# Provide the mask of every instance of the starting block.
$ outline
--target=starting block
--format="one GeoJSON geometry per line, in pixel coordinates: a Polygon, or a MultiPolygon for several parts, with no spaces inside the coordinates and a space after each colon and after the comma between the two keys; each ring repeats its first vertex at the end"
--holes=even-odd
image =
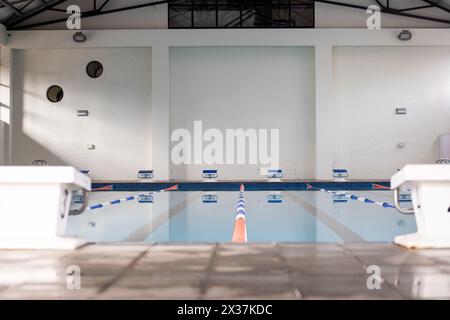
{"type": "Polygon", "coordinates": [[[139,170],[137,175],[138,179],[142,179],[140,180],[147,179],[152,179],[154,178],[154,174],[153,170],[139,170]]]}
{"type": "Polygon", "coordinates": [[[349,177],[349,173],[347,169],[341,168],[334,168],[333,167],[332,172],[333,181],[340,182],[344,182],[348,181],[347,178],[349,177]]]}
{"type": "Polygon", "coordinates": [[[395,237],[395,243],[410,248],[422,249],[429,248],[450,248],[450,166],[438,165],[407,165],[392,177],[391,182],[391,187],[394,191],[394,202],[397,209],[401,212],[406,214],[410,214],[414,213],[417,226],[417,233],[395,237]],[[406,209],[400,206],[399,202],[399,189],[404,185],[410,186],[413,205],[413,209],[406,209]]]}
{"type": "Polygon", "coordinates": [[[270,179],[275,179],[279,180],[279,179],[283,178],[283,170],[278,168],[276,169],[268,169],[267,174],[267,178],[270,179]]]}
{"type": "Polygon", "coordinates": [[[204,180],[205,181],[216,181],[214,180],[218,178],[218,170],[213,169],[211,170],[203,170],[202,173],[202,177],[204,180]]]}
{"type": "Polygon", "coordinates": [[[83,239],[65,237],[66,226],[69,215],[82,213],[88,204],[88,192],[91,188],[91,182],[89,177],[72,167],[56,167],[0,166],[0,249],[74,249],[86,243],[83,239]],[[83,189],[83,202],[80,209],[72,210],[70,208],[74,191],[83,189]]]}
{"type": "Polygon", "coordinates": [[[279,204],[283,203],[283,198],[284,198],[282,194],[277,192],[275,193],[270,193],[267,197],[267,202],[273,204],[279,204]]]}
{"type": "Polygon", "coordinates": [[[209,204],[210,203],[218,203],[218,198],[217,194],[213,193],[209,193],[202,195],[202,202],[205,203],[209,204]]]}
{"type": "Polygon", "coordinates": [[[347,198],[345,193],[343,192],[339,192],[339,191],[335,193],[334,193],[332,198],[333,204],[340,203],[348,203],[349,199],[347,198]]]}

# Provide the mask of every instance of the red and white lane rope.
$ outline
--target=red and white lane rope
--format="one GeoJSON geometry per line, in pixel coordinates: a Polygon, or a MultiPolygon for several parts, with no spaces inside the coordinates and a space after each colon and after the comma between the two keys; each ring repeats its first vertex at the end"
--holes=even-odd
{"type": "Polygon", "coordinates": [[[232,239],[232,243],[247,243],[247,235],[246,218],[245,199],[244,194],[245,188],[243,184],[241,184],[240,189],[240,193],[236,212],[235,221],[232,239]]]}
{"type": "Polygon", "coordinates": [[[157,191],[151,192],[144,194],[136,195],[114,200],[109,202],[97,204],[89,206],[86,210],[94,210],[102,208],[109,206],[117,205],[123,203],[135,200],[138,200],[140,196],[146,196],[164,192],[169,191],[173,191],[178,190],[178,185],[175,185],[168,188],[159,190],[157,191]]]}

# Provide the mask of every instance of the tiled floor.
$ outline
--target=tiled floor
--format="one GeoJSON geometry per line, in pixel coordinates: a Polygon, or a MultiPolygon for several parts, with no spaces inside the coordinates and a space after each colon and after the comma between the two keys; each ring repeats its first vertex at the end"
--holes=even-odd
{"type": "Polygon", "coordinates": [[[221,245],[163,245],[90,245],[74,251],[0,251],[0,299],[42,298],[61,299],[281,299],[413,299],[419,298],[432,299],[450,299],[450,250],[409,251],[390,244],[336,244],[311,245],[301,244],[221,245]],[[367,267],[377,265],[381,271],[381,289],[368,290],[368,278],[367,267]],[[81,271],[81,290],[68,290],[67,283],[72,284],[75,276],[66,273],[69,266],[78,266],[81,271]]]}

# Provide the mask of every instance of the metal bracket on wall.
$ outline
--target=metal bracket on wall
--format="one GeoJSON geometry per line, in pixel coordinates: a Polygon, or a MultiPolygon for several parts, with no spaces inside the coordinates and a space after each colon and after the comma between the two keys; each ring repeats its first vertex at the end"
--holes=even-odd
{"type": "Polygon", "coordinates": [[[407,115],[407,108],[396,108],[396,115],[407,115]]]}
{"type": "Polygon", "coordinates": [[[82,117],[87,117],[89,115],[89,111],[87,110],[77,110],[77,116],[82,117]]]}

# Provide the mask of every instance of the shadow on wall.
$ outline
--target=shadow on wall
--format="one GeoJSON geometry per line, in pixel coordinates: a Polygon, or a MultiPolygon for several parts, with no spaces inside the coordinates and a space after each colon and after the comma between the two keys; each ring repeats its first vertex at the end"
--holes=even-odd
{"type": "Polygon", "coordinates": [[[19,165],[29,165],[35,160],[45,160],[51,165],[71,165],[81,170],[90,170],[93,178],[99,180],[135,180],[139,169],[151,169],[152,153],[151,148],[151,51],[147,48],[99,48],[97,49],[44,49],[16,50],[14,62],[15,71],[13,96],[15,105],[14,120],[13,163],[19,165]],[[91,77],[87,71],[87,66],[94,61],[99,61],[105,70],[96,78],[91,77]],[[47,94],[52,86],[60,86],[64,91],[64,97],[60,102],[56,93],[52,102],[47,100],[47,94]],[[88,110],[87,116],[79,116],[78,110],[88,110]]]}
{"type": "MultiPolygon", "coordinates": [[[[43,165],[43,160],[47,165],[56,166],[61,166],[70,165],[70,164],[56,155],[27,134],[24,129],[24,119],[25,115],[35,117],[30,120],[37,126],[43,125],[42,120],[35,114],[25,112],[23,105],[23,100],[24,94],[31,95],[36,99],[42,99],[42,97],[30,92],[24,92],[21,94],[14,92],[14,107],[15,105],[12,122],[16,130],[13,135],[12,152],[12,165],[32,165],[36,162],[43,165]],[[26,149],[19,147],[21,146],[27,146],[26,149]],[[18,143],[14,142],[17,140],[21,141],[18,143]]],[[[16,73],[15,77],[19,83],[23,83],[24,73],[16,73]]]]}

